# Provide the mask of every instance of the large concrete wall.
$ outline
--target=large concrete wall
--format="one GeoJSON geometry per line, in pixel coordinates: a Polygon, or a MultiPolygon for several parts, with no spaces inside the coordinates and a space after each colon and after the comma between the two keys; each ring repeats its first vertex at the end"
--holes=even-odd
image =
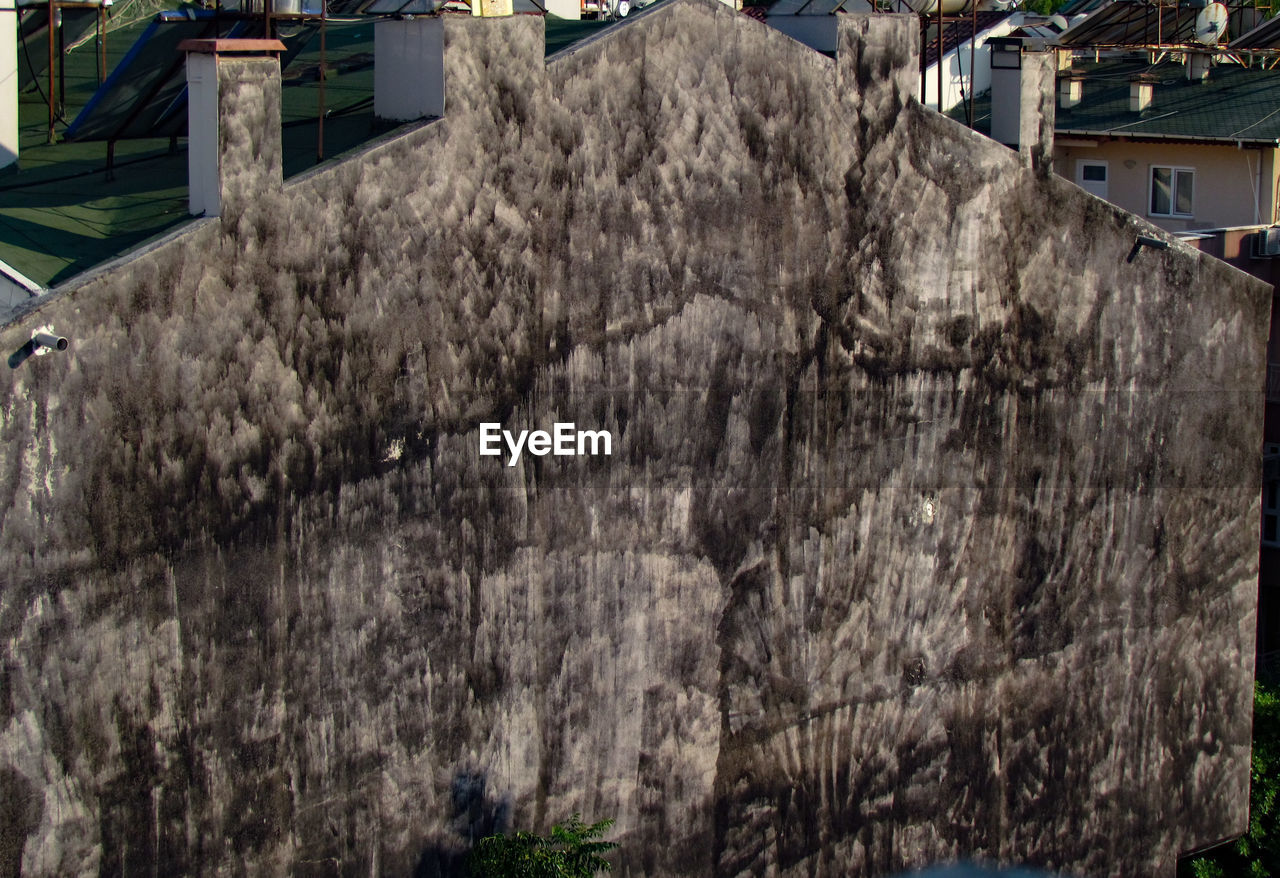
{"type": "Polygon", "coordinates": [[[454,866],[469,837],[507,823],[540,829],[573,813],[616,817],[621,874],[874,874],[964,854],[1093,874],[1164,875],[1178,851],[1241,831],[1246,821],[1261,390],[1269,295],[1258,283],[1179,244],[1126,257],[1145,225],[914,103],[914,19],[845,20],[834,62],[720,5],[689,0],[638,16],[612,35],[545,66],[540,20],[446,18],[446,117],[282,189],[266,185],[223,215],[55,297],[0,336],[10,351],[40,322],[72,338],[68,353],[32,359],[0,381],[3,661],[0,690],[0,869],[35,874],[444,874],[454,866]],[[556,420],[615,431],[611,458],[479,457],[479,422],[542,428],[556,420]]]}

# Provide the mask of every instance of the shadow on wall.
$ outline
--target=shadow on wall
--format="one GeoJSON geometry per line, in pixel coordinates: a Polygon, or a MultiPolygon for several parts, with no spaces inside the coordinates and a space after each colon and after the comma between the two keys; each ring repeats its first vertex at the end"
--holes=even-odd
{"type": "Polygon", "coordinates": [[[487,776],[482,772],[459,772],[452,781],[450,798],[452,807],[451,827],[457,838],[453,845],[447,842],[430,845],[424,850],[414,870],[414,878],[461,878],[469,874],[466,868],[467,855],[477,841],[490,835],[510,831],[511,804],[508,798],[493,799],[486,796],[487,776]]]}

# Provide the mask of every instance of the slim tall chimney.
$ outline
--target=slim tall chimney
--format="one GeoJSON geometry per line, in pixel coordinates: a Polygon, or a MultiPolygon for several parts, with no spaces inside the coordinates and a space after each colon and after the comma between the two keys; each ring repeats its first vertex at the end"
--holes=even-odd
{"type": "Polygon", "coordinates": [[[1154,100],[1154,82],[1143,79],[1135,79],[1130,82],[1130,100],[1129,107],[1131,112],[1139,113],[1147,109],[1154,100]]]}
{"type": "Polygon", "coordinates": [[[187,53],[187,74],[189,93],[189,210],[193,215],[222,216],[238,213],[246,202],[265,189],[282,186],[281,97],[279,55],[286,47],[275,39],[196,39],[183,41],[178,48],[187,53]]]}
{"type": "Polygon", "coordinates": [[[17,161],[19,153],[19,141],[17,51],[17,40],[18,26],[16,0],[0,0],[0,168],[10,166],[17,161]]]}
{"type": "Polygon", "coordinates": [[[1022,93],[1021,83],[1022,71],[1022,42],[1020,38],[1011,37],[989,38],[986,44],[990,54],[991,80],[991,138],[1010,147],[1017,148],[1019,142],[1022,93]]]}
{"type": "Polygon", "coordinates": [[[411,19],[380,19],[374,23],[374,114],[376,118],[399,122],[444,115],[445,96],[444,83],[444,19],[438,15],[416,16],[411,19]]]}
{"type": "MultiPolygon", "coordinates": [[[[1051,171],[1055,100],[1054,91],[1057,63],[1053,53],[1042,51],[1024,52],[1021,38],[994,38],[987,41],[991,56],[992,81],[991,96],[991,138],[1019,151],[1026,165],[1044,173],[1051,171]]],[[[1069,90],[1064,96],[1064,102],[1069,96],[1069,90]]]]}

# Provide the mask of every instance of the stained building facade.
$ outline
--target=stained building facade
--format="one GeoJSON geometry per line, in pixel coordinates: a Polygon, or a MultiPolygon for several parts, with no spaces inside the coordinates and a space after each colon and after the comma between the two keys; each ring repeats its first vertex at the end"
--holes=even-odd
{"type": "Polygon", "coordinates": [[[1259,283],[1182,245],[1134,247],[1153,228],[916,103],[916,19],[845,17],[832,60],[714,2],[678,0],[545,63],[540,19],[444,18],[445,114],[282,186],[271,172],[269,102],[223,92],[223,212],[68,287],[0,331],[6,351],[47,323],[72,341],[66,352],[32,359],[0,381],[3,666],[0,685],[0,868],[34,875],[207,872],[449,874],[473,837],[503,825],[542,829],[573,814],[616,818],[620,875],[878,874],[962,856],[1028,863],[1086,875],[1167,875],[1178,853],[1241,832],[1246,822],[1257,559],[1259,407],[1270,295],[1259,283]],[[534,430],[569,421],[613,434],[610,457],[480,457],[479,423],[534,430]]]}

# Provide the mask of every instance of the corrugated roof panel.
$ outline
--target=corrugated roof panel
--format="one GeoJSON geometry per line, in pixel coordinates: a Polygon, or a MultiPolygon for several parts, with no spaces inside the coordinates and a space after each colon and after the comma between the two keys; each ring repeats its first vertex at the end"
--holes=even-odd
{"type": "Polygon", "coordinates": [[[375,0],[361,10],[367,14],[383,14],[387,15],[400,14],[428,14],[436,12],[444,6],[446,0],[375,0]]]}
{"type": "Polygon", "coordinates": [[[1059,45],[1079,47],[1109,46],[1122,47],[1138,47],[1152,45],[1184,45],[1194,41],[1195,25],[1198,9],[1144,2],[1140,0],[1117,0],[1109,5],[1101,8],[1087,19],[1066,31],[1059,39],[1059,45]]]}
{"type": "Polygon", "coordinates": [[[1069,0],[1066,4],[1058,9],[1057,12],[1065,16],[1070,17],[1081,14],[1087,14],[1095,11],[1102,6],[1112,1],[1110,0],[1069,0]]]}
{"type": "MultiPolygon", "coordinates": [[[[943,35],[943,56],[960,46],[968,42],[974,32],[974,22],[969,14],[959,18],[944,20],[943,35]]],[[[987,30],[1003,22],[1015,13],[1008,11],[981,11],[976,14],[977,24],[976,33],[980,36],[987,30]]],[[[936,21],[931,20],[926,32],[923,45],[925,67],[931,67],[938,61],[936,21]]]]}
{"type": "Polygon", "coordinates": [[[1280,48],[1280,15],[1267,20],[1251,30],[1231,41],[1227,47],[1240,50],[1249,49],[1271,49],[1280,48]]]}
{"type": "Polygon", "coordinates": [[[769,8],[767,15],[771,17],[782,15],[794,15],[801,14],[803,10],[812,0],[780,0],[769,8]]]}

